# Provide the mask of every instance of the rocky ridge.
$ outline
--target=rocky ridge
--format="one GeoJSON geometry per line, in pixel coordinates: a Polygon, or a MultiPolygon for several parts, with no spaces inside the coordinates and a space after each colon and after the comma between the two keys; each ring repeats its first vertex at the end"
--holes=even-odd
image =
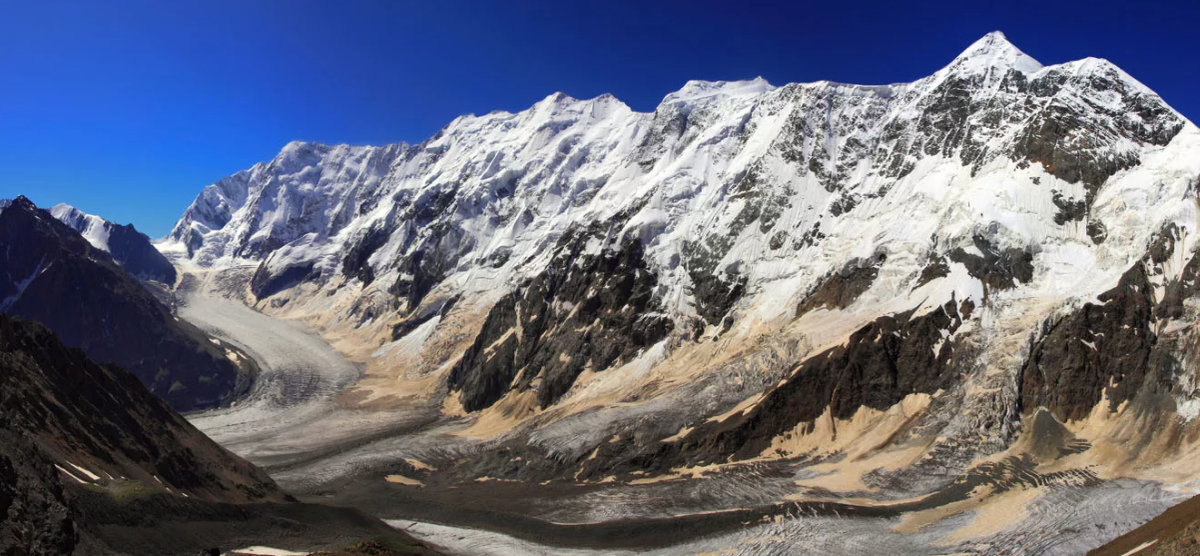
{"type": "Polygon", "coordinates": [[[254,367],[232,346],[220,344],[195,327],[176,318],[154,293],[113,259],[113,255],[93,246],[82,234],[20,196],[0,213],[0,251],[3,255],[0,282],[0,312],[44,323],[68,345],[82,349],[94,360],[117,364],[132,371],[154,392],[180,411],[229,403],[247,389],[254,367]]]}
{"type": "Polygon", "coordinates": [[[157,281],[169,286],[175,283],[176,271],[169,261],[152,245],[149,238],[135,229],[131,224],[119,225],[94,215],[88,214],[63,203],[49,209],[52,215],[78,232],[96,248],[109,253],[113,260],[131,274],[140,279],[157,281]]]}

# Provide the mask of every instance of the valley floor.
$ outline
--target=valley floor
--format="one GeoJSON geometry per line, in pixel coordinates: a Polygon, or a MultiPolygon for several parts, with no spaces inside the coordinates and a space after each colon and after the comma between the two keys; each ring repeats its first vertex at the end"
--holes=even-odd
{"type": "Polygon", "coordinates": [[[1038,485],[1036,479],[985,506],[954,512],[944,510],[962,502],[966,493],[945,491],[908,504],[784,502],[803,466],[793,463],[747,466],[697,478],[645,484],[529,484],[498,481],[459,482],[449,469],[431,469],[490,448],[486,442],[455,434],[471,423],[442,416],[439,406],[412,404],[381,411],[353,409],[339,401],[339,393],[359,379],[360,371],[314,333],[297,324],[274,319],[220,295],[182,288],[178,315],[221,339],[238,346],[257,361],[262,371],[250,396],[233,407],[189,415],[193,424],[223,445],[266,469],[284,488],[304,499],[360,508],[451,554],[501,556],[524,554],[853,554],[857,555],[1010,554],[1079,555],[1135,527],[1190,496],[1191,491],[1170,492],[1157,483],[1129,480],[1106,481],[1085,486],[1066,482],[1038,485]],[[397,473],[413,467],[427,472],[418,480],[397,473]]]}

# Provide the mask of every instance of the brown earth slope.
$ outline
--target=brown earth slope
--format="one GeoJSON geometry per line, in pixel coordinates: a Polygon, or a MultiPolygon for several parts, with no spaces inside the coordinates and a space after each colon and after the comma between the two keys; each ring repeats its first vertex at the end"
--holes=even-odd
{"type": "Polygon", "coordinates": [[[1173,507],[1144,525],[1089,553],[1088,556],[1191,556],[1200,555],[1200,497],[1195,497],[1173,507]]]}

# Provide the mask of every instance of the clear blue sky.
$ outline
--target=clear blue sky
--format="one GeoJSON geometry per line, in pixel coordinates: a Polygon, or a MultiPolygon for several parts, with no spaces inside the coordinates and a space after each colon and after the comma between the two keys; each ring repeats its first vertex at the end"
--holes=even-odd
{"type": "Polygon", "coordinates": [[[0,13],[0,198],[24,194],[43,207],[63,201],[122,223],[131,221],[153,237],[163,235],[203,186],[272,156],[289,140],[366,144],[423,140],[459,114],[523,109],[556,90],[584,99],[609,91],[637,110],[651,111],[662,97],[690,79],[741,79],[761,75],[774,84],[825,79],[862,84],[909,81],[933,73],[983,34],[996,29],[1045,65],[1091,56],[1108,58],[1155,90],[1194,122],[1200,115],[1200,11],[1195,2],[1017,1],[966,2],[840,1],[774,3],[747,1],[546,1],[228,0],[67,1],[7,1],[0,13]]]}

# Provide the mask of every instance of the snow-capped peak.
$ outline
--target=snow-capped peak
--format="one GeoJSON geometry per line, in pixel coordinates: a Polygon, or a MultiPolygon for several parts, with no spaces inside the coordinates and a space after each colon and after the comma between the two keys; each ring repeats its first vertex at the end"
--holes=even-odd
{"type": "Polygon", "coordinates": [[[1043,65],[1023,52],[1010,42],[1001,31],[993,31],[975,42],[951,62],[947,69],[954,71],[976,74],[985,72],[992,68],[1014,69],[1028,75],[1041,70],[1043,65]]]}
{"type": "Polygon", "coordinates": [[[664,104],[679,102],[694,101],[702,98],[719,96],[724,97],[753,96],[776,89],[767,80],[760,76],[749,80],[727,81],[715,81],[693,80],[687,82],[680,90],[666,95],[662,102],[664,104]]]}
{"type": "Polygon", "coordinates": [[[530,111],[536,114],[540,114],[550,117],[555,117],[561,115],[575,114],[597,118],[601,118],[617,110],[629,111],[628,107],[614,96],[609,93],[605,93],[590,99],[581,100],[561,92],[555,92],[535,104],[530,111]]]}
{"type": "Polygon", "coordinates": [[[111,225],[103,218],[86,213],[64,203],[60,203],[51,208],[50,212],[53,217],[77,230],[93,247],[110,253],[109,240],[111,225]]]}
{"type": "MultiPolygon", "coordinates": [[[[1088,57],[1083,59],[1064,63],[1060,67],[1071,71],[1078,75],[1090,75],[1120,81],[1135,93],[1160,98],[1157,93],[1106,58],[1088,57]]],[[[1182,119],[1183,115],[1172,109],[1182,119]]]]}

